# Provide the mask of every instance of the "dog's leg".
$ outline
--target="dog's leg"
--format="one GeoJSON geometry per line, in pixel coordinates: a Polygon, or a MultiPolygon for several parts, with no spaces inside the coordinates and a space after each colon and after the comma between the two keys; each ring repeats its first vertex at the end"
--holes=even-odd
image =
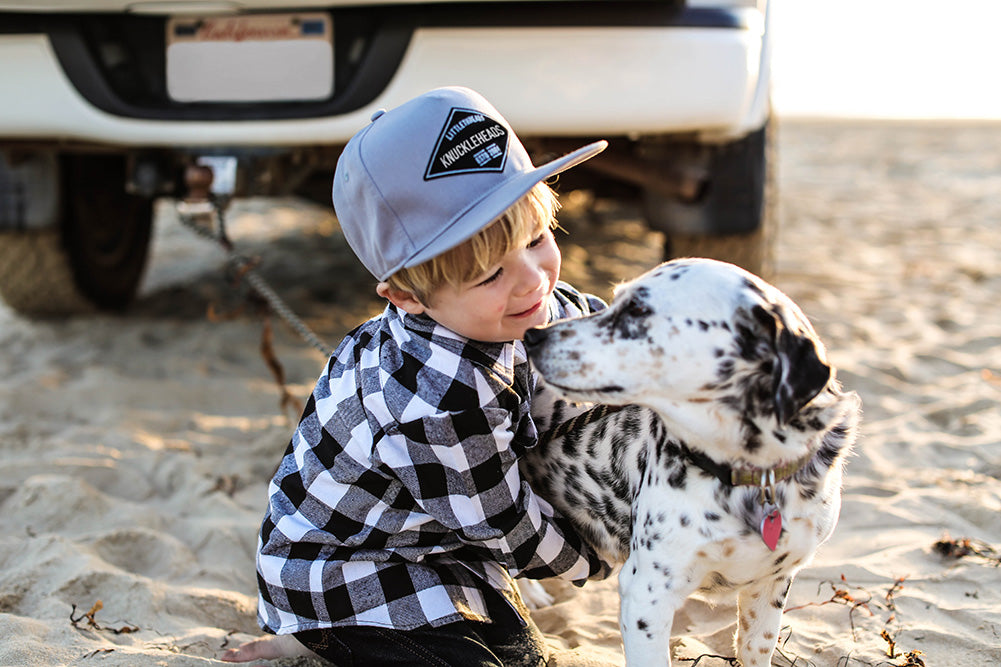
{"type": "Polygon", "coordinates": [[[645,550],[633,550],[619,574],[620,610],[620,624],[627,666],[671,665],[669,643],[674,612],[680,604],[664,587],[663,575],[655,554],[645,550]]]}
{"type": "Polygon", "coordinates": [[[787,594],[793,578],[786,576],[781,576],[777,578],[756,583],[741,589],[738,596],[738,628],[735,639],[735,651],[743,667],[766,667],[771,664],[771,657],[776,645],[787,594]]]}

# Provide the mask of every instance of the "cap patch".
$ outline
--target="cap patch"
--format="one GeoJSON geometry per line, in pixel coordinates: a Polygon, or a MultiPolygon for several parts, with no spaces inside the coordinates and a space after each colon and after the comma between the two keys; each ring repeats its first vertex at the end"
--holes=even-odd
{"type": "Polygon", "coordinates": [[[447,120],[440,134],[425,174],[425,180],[462,173],[487,172],[498,172],[503,171],[507,156],[508,144],[508,131],[501,123],[475,110],[453,107],[450,112],[447,120]]]}

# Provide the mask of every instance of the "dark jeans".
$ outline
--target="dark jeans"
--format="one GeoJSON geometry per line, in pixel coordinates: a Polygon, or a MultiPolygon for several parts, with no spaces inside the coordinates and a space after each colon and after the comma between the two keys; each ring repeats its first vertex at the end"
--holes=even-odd
{"type": "Polygon", "coordinates": [[[294,635],[303,645],[339,667],[422,666],[447,667],[539,667],[546,665],[548,653],[543,636],[532,621],[523,627],[517,614],[511,608],[495,609],[491,606],[492,623],[461,621],[439,627],[405,631],[369,626],[346,626],[301,632],[294,635]]]}

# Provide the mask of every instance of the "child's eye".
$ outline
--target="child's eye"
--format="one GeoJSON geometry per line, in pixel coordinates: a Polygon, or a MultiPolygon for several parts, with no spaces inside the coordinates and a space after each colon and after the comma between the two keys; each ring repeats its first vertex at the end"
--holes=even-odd
{"type": "Polygon", "coordinates": [[[528,244],[528,248],[534,248],[543,243],[545,239],[545,233],[539,235],[535,238],[528,244]]]}
{"type": "Polygon", "coordinates": [[[502,269],[499,268],[492,274],[484,280],[476,284],[477,287],[486,285],[491,283],[498,279],[502,273],[502,269]]]}

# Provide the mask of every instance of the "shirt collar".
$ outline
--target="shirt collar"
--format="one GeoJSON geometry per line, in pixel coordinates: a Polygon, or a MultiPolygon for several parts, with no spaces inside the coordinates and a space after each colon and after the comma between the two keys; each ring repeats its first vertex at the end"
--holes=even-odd
{"type": "Polygon", "coordinates": [[[391,304],[387,308],[387,313],[402,321],[404,328],[410,333],[425,339],[432,345],[438,346],[491,369],[507,378],[513,378],[515,366],[528,361],[522,341],[503,342],[499,343],[478,341],[463,336],[440,324],[425,314],[413,315],[391,304]]]}

